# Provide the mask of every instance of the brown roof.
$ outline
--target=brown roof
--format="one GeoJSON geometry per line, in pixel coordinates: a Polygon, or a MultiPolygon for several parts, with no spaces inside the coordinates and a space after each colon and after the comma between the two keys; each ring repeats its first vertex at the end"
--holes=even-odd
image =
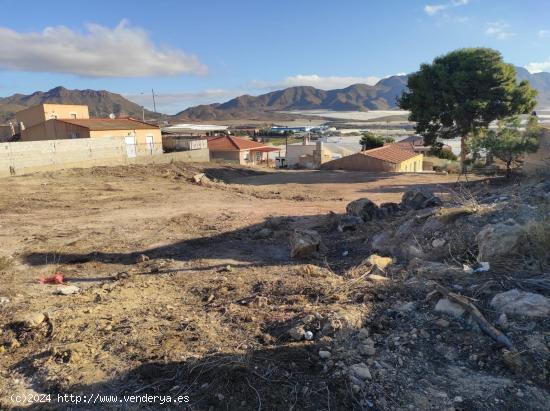
{"type": "Polygon", "coordinates": [[[231,136],[220,136],[218,137],[213,137],[208,139],[208,146],[209,150],[214,151],[237,151],[246,150],[263,149],[271,146],[256,142],[243,138],[231,136]]]}
{"type": "Polygon", "coordinates": [[[419,154],[409,150],[404,149],[396,144],[389,144],[384,146],[376,148],[361,152],[364,155],[391,163],[397,164],[403,161],[410,159],[421,154],[419,154]]]}
{"type": "Polygon", "coordinates": [[[113,130],[125,130],[148,129],[158,129],[158,126],[133,119],[129,118],[120,118],[114,119],[106,118],[95,118],[93,119],[59,119],[55,120],[58,121],[75,125],[86,128],[92,131],[113,130]]]}

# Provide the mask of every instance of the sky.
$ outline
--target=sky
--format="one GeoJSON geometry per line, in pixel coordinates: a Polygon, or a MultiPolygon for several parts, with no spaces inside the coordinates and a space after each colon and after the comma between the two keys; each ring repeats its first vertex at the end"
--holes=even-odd
{"type": "Polygon", "coordinates": [[[294,85],[309,85],[324,89],[341,88],[356,83],[372,84],[386,76],[416,71],[421,63],[431,62],[435,57],[460,47],[489,47],[499,50],[507,62],[525,67],[532,72],[550,71],[550,0],[374,0],[291,0],[263,1],[259,0],[139,1],[112,0],[39,2],[24,0],[2,0],[0,19],[0,96],[48,90],[59,85],[72,89],[103,89],[118,93],[152,110],[151,88],[155,90],[158,112],[175,113],[193,105],[224,101],[242,94],[256,95],[294,85]]]}

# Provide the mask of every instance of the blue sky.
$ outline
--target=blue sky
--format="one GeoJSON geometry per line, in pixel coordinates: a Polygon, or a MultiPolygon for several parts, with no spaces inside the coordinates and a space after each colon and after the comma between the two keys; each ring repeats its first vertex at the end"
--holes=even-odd
{"type": "Polygon", "coordinates": [[[292,85],[311,85],[321,88],[339,88],[358,82],[372,83],[384,76],[415,71],[421,62],[429,62],[436,56],[460,47],[484,46],[500,50],[506,61],[536,71],[550,71],[550,6],[547,0],[428,0],[347,1],[303,0],[254,1],[250,0],[182,1],[160,0],[153,2],[95,0],[91,2],[66,1],[44,2],[4,0],[0,20],[0,96],[44,90],[60,85],[70,88],[104,89],[120,93],[151,109],[151,87],[158,95],[158,109],[173,113],[195,104],[222,101],[243,93],[257,94],[292,85]]]}

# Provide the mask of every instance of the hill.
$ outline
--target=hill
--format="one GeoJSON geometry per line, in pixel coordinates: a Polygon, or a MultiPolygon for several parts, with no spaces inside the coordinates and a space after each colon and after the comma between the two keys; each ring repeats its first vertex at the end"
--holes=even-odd
{"type": "MultiPolygon", "coordinates": [[[[256,119],[267,120],[275,118],[282,119],[281,111],[325,109],[339,111],[358,111],[391,109],[397,107],[397,99],[406,87],[407,81],[407,75],[389,77],[381,80],[376,85],[356,84],[342,89],[328,90],[319,89],[309,86],[302,86],[292,87],[256,96],[244,95],[233,99],[221,104],[202,105],[189,108],[173,116],[175,120],[200,121],[242,119],[256,119]]],[[[518,80],[528,80],[538,92],[538,108],[550,107],[550,73],[543,72],[532,74],[524,68],[516,67],[518,80]]]]}
{"type": "Polygon", "coordinates": [[[302,86],[292,87],[257,96],[244,95],[233,99],[221,104],[202,105],[189,108],[175,115],[174,119],[191,121],[204,120],[226,120],[238,118],[250,118],[267,119],[276,117],[280,118],[281,114],[275,112],[297,110],[324,109],[342,111],[359,111],[396,108],[397,97],[401,95],[406,86],[407,76],[392,76],[381,80],[376,85],[356,84],[342,89],[328,90],[323,90],[308,86],[302,86]]]}
{"type": "MultiPolygon", "coordinates": [[[[45,92],[38,91],[28,95],[20,94],[15,94],[11,96],[0,99],[0,121],[5,122],[14,119],[16,112],[28,107],[44,103],[77,104],[88,105],[91,117],[107,117],[111,112],[118,116],[130,116],[141,118],[142,114],[142,110],[141,106],[126,99],[119,94],[113,93],[103,90],[69,90],[60,86],[45,92]]],[[[146,110],[147,117],[158,117],[158,114],[146,110]]]]}

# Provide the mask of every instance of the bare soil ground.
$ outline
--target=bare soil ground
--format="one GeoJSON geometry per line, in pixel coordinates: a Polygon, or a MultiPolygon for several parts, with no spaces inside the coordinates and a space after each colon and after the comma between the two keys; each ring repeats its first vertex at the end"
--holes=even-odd
{"type": "MultiPolygon", "coordinates": [[[[341,334],[356,332],[404,292],[403,285],[389,287],[368,283],[351,288],[345,274],[369,254],[368,233],[346,234],[334,231],[332,213],[343,213],[348,202],[363,196],[378,202],[399,201],[404,190],[411,187],[428,187],[445,196],[452,190],[457,176],[295,171],[279,172],[208,163],[100,168],[44,173],[0,180],[0,298],[0,336],[0,408],[20,407],[10,399],[12,394],[50,393],[139,395],[143,394],[188,395],[189,404],[168,404],[168,408],[211,409],[407,409],[412,399],[398,396],[399,386],[372,388],[378,397],[358,398],[343,375],[341,379],[330,376],[318,356],[319,348],[332,342],[330,336],[311,341],[290,341],[287,330],[310,313],[319,326],[328,324],[341,334]],[[288,233],[296,227],[315,227],[323,234],[328,249],[319,261],[296,261],[289,258],[288,233]],[[80,287],[79,294],[56,295],[57,286],[39,284],[39,277],[62,272],[68,284],[80,287]],[[44,313],[47,319],[35,327],[17,328],[15,319],[27,313],[44,313]],[[194,184],[190,177],[204,171],[213,183],[194,184]],[[270,229],[270,236],[258,234],[263,227],[270,229]],[[378,396],[387,391],[385,400],[378,396]]],[[[470,375],[453,363],[456,385],[479,383],[480,396],[488,395],[486,386],[499,386],[481,371],[470,375]]],[[[100,404],[105,408],[158,408],[160,404],[100,404]]],[[[98,408],[90,404],[57,404],[55,396],[49,408],[98,408]]],[[[474,402],[469,409],[503,409],[505,404],[474,402]]],[[[425,398],[431,394],[420,388],[410,394],[425,398]]],[[[422,354],[429,358],[431,347],[428,336],[422,354]]],[[[389,325],[376,323],[378,332],[389,325]]],[[[493,389],[492,396],[506,395],[493,389]]],[[[411,380],[410,368],[404,375],[411,380]]]]}

